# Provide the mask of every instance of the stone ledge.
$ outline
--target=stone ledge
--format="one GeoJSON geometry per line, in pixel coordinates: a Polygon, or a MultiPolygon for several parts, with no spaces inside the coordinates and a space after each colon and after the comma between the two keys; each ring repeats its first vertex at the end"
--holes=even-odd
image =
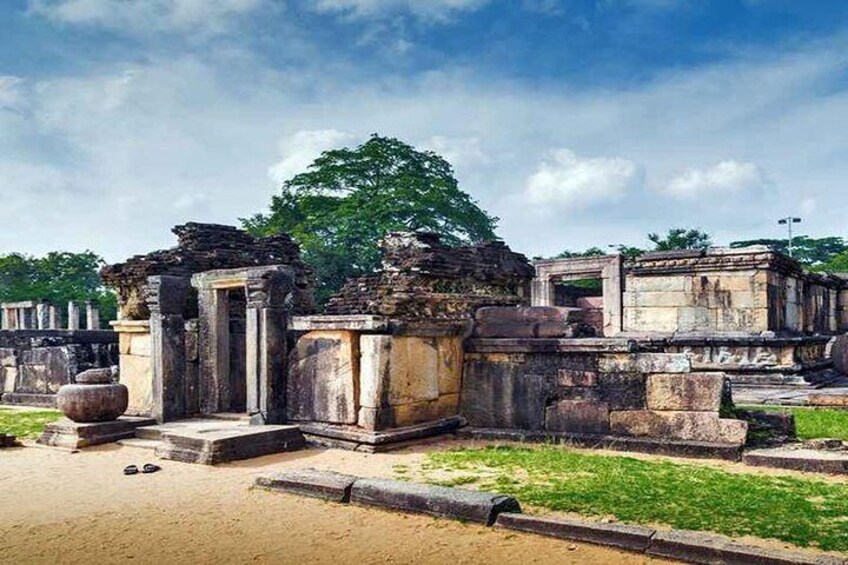
{"type": "Polygon", "coordinates": [[[356,504],[381,507],[390,509],[469,521],[489,525],[493,524],[501,512],[521,512],[518,500],[508,496],[482,492],[381,479],[359,479],[353,483],[350,501],[356,504]]]}
{"type": "Polygon", "coordinates": [[[608,523],[600,523],[578,520],[557,518],[553,519],[513,513],[502,513],[497,517],[496,526],[508,529],[538,534],[551,537],[615,547],[638,552],[645,552],[650,545],[655,530],[639,526],[608,523]]]}
{"type": "Polygon", "coordinates": [[[466,423],[460,415],[431,422],[383,431],[369,431],[353,426],[336,425],[314,422],[305,422],[295,423],[310,441],[317,440],[316,443],[327,445],[326,440],[333,440],[332,446],[341,448],[356,449],[364,445],[379,447],[388,447],[393,445],[412,441],[452,432],[466,423]]]}
{"type": "Polygon", "coordinates": [[[470,353],[629,353],[637,351],[639,347],[635,341],[626,339],[611,338],[473,338],[465,341],[465,352],[470,353]]]}
{"type": "Polygon", "coordinates": [[[277,491],[305,496],[342,503],[349,502],[352,486],[358,477],[329,471],[310,469],[290,470],[258,477],[255,482],[255,486],[266,490],[277,491]]]}
{"type": "Polygon", "coordinates": [[[697,458],[707,458],[739,461],[742,455],[743,445],[709,442],[661,439],[595,434],[561,433],[545,431],[533,431],[516,429],[465,427],[456,432],[458,437],[470,439],[501,440],[523,442],[537,442],[566,441],[583,447],[607,449],[697,458]]]}
{"type": "Polygon", "coordinates": [[[362,331],[371,331],[382,332],[388,330],[388,318],[382,316],[366,315],[316,315],[314,316],[295,316],[291,318],[289,329],[296,331],[337,330],[362,331]]]}

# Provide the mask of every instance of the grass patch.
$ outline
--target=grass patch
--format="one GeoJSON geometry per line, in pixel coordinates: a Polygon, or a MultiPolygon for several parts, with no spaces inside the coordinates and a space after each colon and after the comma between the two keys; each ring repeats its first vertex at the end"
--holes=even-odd
{"type": "Polygon", "coordinates": [[[24,411],[5,408],[0,408],[0,432],[16,436],[19,439],[29,439],[38,437],[43,430],[45,425],[55,421],[62,417],[61,411],[53,410],[24,411]]]}
{"type": "Polygon", "coordinates": [[[774,476],[731,473],[703,465],[688,465],[665,461],[650,461],[621,456],[606,456],[575,453],[558,446],[499,446],[480,449],[463,449],[428,454],[429,472],[441,474],[435,482],[446,485],[445,472],[457,472],[459,485],[477,481],[480,489],[516,496],[521,503],[557,511],[574,512],[590,516],[612,516],[623,522],[664,524],[677,528],[715,532],[732,536],[749,535],[780,540],[800,546],[816,546],[825,550],[848,551],[848,485],[788,476],[774,476]]]}
{"type": "Polygon", "coordinates": [[[848,410],[843,410],[797,407],[771,406],[746,406],[738,408],[749,410],[759,410],[790,413],[794,415],[795,420],[798,439],[832,438],[844,440],[848,440],[848,410]]]}

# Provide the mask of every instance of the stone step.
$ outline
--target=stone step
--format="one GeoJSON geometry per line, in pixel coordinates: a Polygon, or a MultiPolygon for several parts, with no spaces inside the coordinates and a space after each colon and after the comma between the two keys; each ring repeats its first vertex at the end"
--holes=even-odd
{"type": "Polygon", "coordinates": [[[161,438],[162,431],[159,425],[154,425],[152,426],[148,426],[137,428],[135,431],[135,437],[139,439],[144,440],[159,441],[161,438]]]}
{"type": "Polygon", "coordinates": [[[162,445],[162,442],[158,440],[133,438],[127,438],[129,439],[120,440],[116,443],[123,446],[134,447],[153,451],[162,445]]]}
{"type": "Polygon", "coordinates": [[[297,426],[281,425],[250,426],[219,422],[218,427],[198,426],[169,431],[163,429],[162,446],[156,450],[156,455],[162,458],[191,463],[212,464],[251,458],[277,453],[299,450],[305,446],[305,440],[297,426]]]}

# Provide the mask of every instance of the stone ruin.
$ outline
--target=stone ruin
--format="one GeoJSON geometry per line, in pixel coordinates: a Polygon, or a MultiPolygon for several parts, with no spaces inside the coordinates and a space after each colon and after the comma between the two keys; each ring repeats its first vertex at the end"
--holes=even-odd
{"type": "Polygon", "coordinates": [[[523,255],[512,252],[503,242],[497,241],[472,246],[450,247],[442,244],[438,233],[391,233],[380,243],[383,256],[382,270],[350,281],[331,299],[324,311],[329,315],[370,315],[387,316],[396,319],[469,319],[477,307],[489,305],[514,306],[528,303],[530,291],[529,283],[535,273],[523,255]]]}
{"type": "Polygon", "coordinates": [[[554,440],[683,454],[738,458],[748,436],[748,421],[736,417],[727,376],[777,374],[787,366],[824,364],[819,349],[830,337],[811,334],[842,331],[844,294],[841,279],[805,274],[792,261],[762,249],[652,254],[630,261],[614,256],[536,263],[535,267],[501,242],[450,248],[432,234],[391,233],[381,244],[384,262],[380,271],[348,282],[320,315],[310,315],[312,274],[287,236],[257,239],[235,228],[190,224],[175,229],[181,245],[104,269],[103,279],[120,291],[122,319],[113,323],[120,337],[120,380],[128,389],[128,414],[168,422],[194,417],[248,418],[253,425],[231,433],[216,423],[215,435],[164,433],[162,457],[208,462],[299,447],[304,442],[369,451],[390,449],[425,437],[451,431],[470,437],[554,440]],[[563,292],[556,286],[589,278],[598,283],[563,292]]]}
{"type": "Polygon", "coordinates": [[[144,320],[150,317],[147,290],[148,276],[167,276],[189,278],[196,273],[213,270],[280,264],[289,265],[295,272],[295,288],[292,296],[294,312],[305,314],[311,313],[316,309],[312,292],[313,282],[313,271],[300,258],[300,248],[287,233],[258,238],[231,226],[197,223],[189,223],[174,227],[172,231],[178,237],[178,245],[173,248],[132,257],[125,262],[104,267],[100,273],[104,283],[117,291],[121,318],[128,320],[144,320]]]}

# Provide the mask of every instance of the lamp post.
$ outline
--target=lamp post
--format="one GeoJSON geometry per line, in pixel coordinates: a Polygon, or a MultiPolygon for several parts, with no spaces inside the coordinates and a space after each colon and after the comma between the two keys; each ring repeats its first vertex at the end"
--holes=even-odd
{"type": "Polygon", "coordinates": [[[786,225],[788,230],[788,253],[790,257],[793,257],[793,233],[792,228],[793,224],[800,223],[802,218],[797,217],[787,216],[787,217],[779,219],[778,224],[782,225],[786,225]]]}

